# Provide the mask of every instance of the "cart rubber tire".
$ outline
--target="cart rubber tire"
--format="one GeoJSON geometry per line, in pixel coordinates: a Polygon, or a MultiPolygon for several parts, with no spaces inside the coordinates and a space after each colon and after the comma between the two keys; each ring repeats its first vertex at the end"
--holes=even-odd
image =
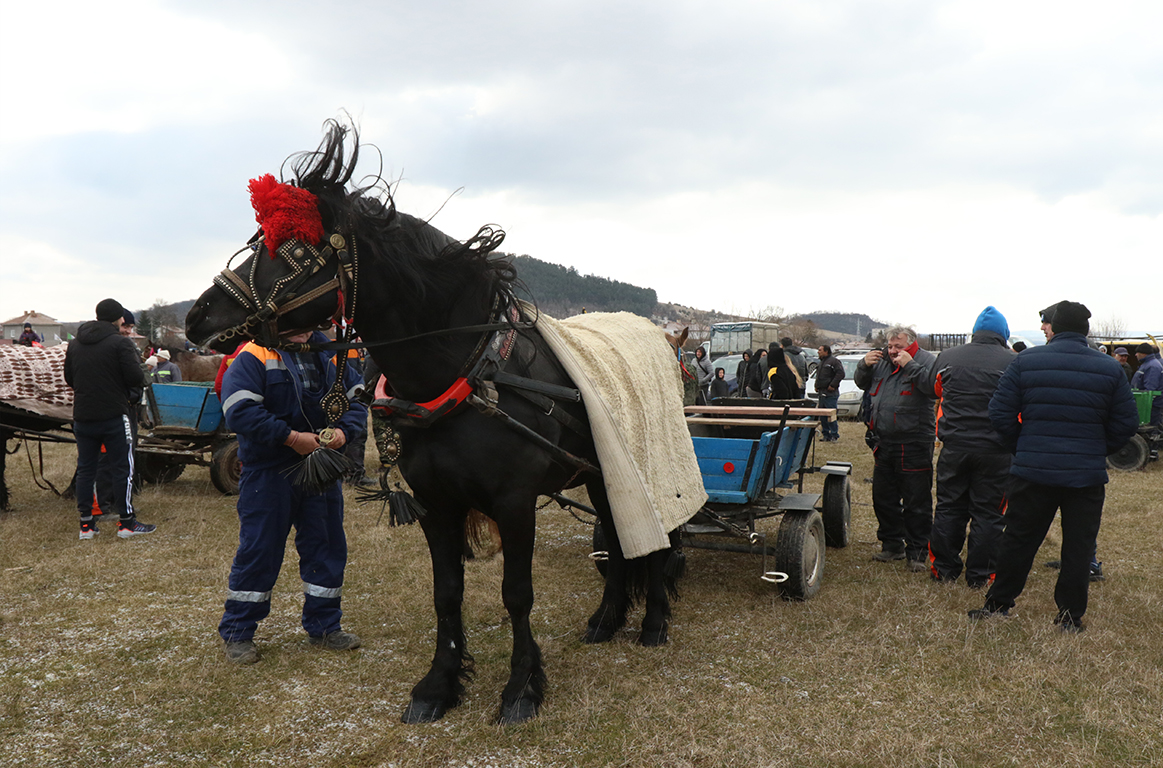
{"type": "Polygon", "coordinates": [[[776,544],[775,563],[776,570],[787,574],[789,579],[779,585],[782,597],[787,600],[806,601],[818,592],[822,583],[825,561],[825,534],[822,516],[815,510],[805,511],[796,510],[785,512],[779,528],[776,544]]]}
{"type": "Polygon", "coordinates": [[[215,447],[213,451],[210,466],[210,475],[211,481],[215,488],[225,495],[237,495],[239,491],[241,464],[238,457],[238,444],[237,439],[232,439],[215,447]]]}
{"type": "MultiPolygon", "coordinates": [[[[597,521],[594,525],[593,539],[592,537],[593,547],[592,552],[608,551],[608,541],[601,522],[597,521]]],[[[604,580],[607,574],[607,560],[603,559],[594,559],[594,565],[604,580]]]]}
{"type": "Polygon", "coordinates": [[[830,474],[825,476],[822,499],[822,513],[827,547],[844,548],[850,543],[851,508],[851,487],[849,475],[834,475],[830,474]]]}
{"type": "Polygon", "coordinates": [[[1107,456],[1107,465],[1111,468],[1126,471],[1134,471],[1142,468],[1147,463],[1150,453],[1150,449],[1146,439],[1141,435],[1135,434],[1125,446],[1118,451],[1107,456]]]}
{"type": "Polygon", "coordinates": [[[156,484],[164,484],[176,480],[183,472],[186,466],[184,463],[176,462],[164,455],[149,453],[138,453],[135,458],[135,465],[138,476],[143,483],[156,484]]]}

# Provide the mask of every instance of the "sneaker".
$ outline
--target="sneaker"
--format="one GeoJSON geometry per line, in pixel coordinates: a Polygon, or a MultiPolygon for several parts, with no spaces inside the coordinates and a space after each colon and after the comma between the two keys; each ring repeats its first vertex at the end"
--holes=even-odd
{"type": "Polygon", "coordinates": [[[915,560],[909,559],[907,567],[910,572],[922,572],[930,570],[928,560],[915,560]]]}
{"type": "Polygon", "coordinates": [[[879,562],[886,562],[897,561],[906,559],[906,553],[902,550],[887,550],[887,549],[872,555],[872,560],[879,562]]]}
{"type": "Polygon", "coordinates": [[[1104,581],[1105,579],[1102,568],[1102,563],[1092,563],[1090,567],[1090,575],[1089,577],[1091,582],[1104,581]]]}
{"type": "Polygon", "coordinates": [[[1075,620],[1066,618],[1056,619],[1054,623],[1058,626],[1059,631],[1064,634],[1078,634],[1085,631],[1085,627],[1080,620],[1075,620]]]}
{"type": "Polygon", "coordinates": [[[79,538],[82,540],[90,540],[100,533],[95,521],[91,523],[81,523],[79,538]]]}
{"type": "Polygon", "coordinates": [[[121,538],[129,538],[133,536],[151,533],[156,530],[156,525],[141,523],[135,518],[127,522],[119,522],[117,535],[121,538]]]}
{"type": "Polygon", "coordinates": [[[989,609],[987,606],[979,609],[972,609],[967,612],[968,617],[973,620],[986,620],[995,617],[1008,617],[1008,608],[989,609]]]}
{"type": "Polygon", "coordinates": [[[254,664],[260,659],[256,647],[252,640],[234,642],[228,641],[225,643],[224,650],[227,660],[233,663],[240,664],[254,664]]]}
{"type": "Polygon", "coordinates": [[[361,641],[358,636],[341,630],[336,631],[322,636],[309,636],[308,641],[311,645],[321,646],[330,650],[352,650],[360,647],[361,641]]]}

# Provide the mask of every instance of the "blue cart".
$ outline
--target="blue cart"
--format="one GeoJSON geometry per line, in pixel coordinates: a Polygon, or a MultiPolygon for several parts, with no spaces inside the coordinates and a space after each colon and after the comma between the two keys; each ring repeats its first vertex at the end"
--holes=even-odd
{"type": "Polygon", "coordinates": [[[808,466],[819,420],[836,417],[833,409],[767,403],[736,406],[688,406],[688,423],[694,435],[692,439],[709,502],[682,528],[685,546],[761,554],[761,579],[777,584],[785,599],[807,600],[821,588],[827,546],[843,547],[848,544],[851,515],[850,462],[827,462],[821,467],[808,466]],[[767,535],[756,528],[756,520],[782,516],[773,547],[767,543],[767,535]],[[824,476],[822,493],[804,493],[804,476],[818,473],[824,476]],[[769,570],[768,557],[774,559],[774,568],[769,570]]]}
{"type": "Polygon", "coordinates": [[[213,382],[182,382],[164,384],[154,383],[147,390],[147,414],[139,426],[135,465],[142,481],[152,483],[171,482],[181,475],[187,465],[192,464],[209,467],[211,480],[218,490],[226,494],[237,494],[241,467],[238,458],[236,437],[226,428],[219,399],[213,390],[213,382]]]}

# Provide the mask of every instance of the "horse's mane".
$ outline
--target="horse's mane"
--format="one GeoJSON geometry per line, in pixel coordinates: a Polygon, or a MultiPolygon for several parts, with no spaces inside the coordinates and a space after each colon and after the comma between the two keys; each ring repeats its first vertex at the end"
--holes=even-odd
{"type": "Polygon", "coordinates": [[[297,154],[288,158],[296,185],[317,195],[325,232],[351,233],[356,238],[360,262],[388,272],[396,285],[419,302],[427,295],[458,288],[468,281],[488,281],[509,299],[513,297],[516,272],[509,257],[492,252],[504,241],[504,231],[491,225],[482,226],[473,237],[462,243],[450,237],[425,221],[397,211],[390,186],[378,171],[365,185],[349,188],[360,154],[359,130],[331,118],[325,124],[325,136],[317,150],[297,154]]]}

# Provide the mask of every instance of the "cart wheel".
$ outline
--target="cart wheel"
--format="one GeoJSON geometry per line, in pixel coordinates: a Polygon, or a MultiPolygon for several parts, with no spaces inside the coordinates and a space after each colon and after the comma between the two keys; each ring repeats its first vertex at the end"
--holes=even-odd
{"type": "Polygon", "coordinates": [[[185,468],[185,464],[176,462],[167,456],[151,453],[138,453],[135,458],[137,473],[143,483],[162,484],[174,481],[182,474],[185,468]]]}
{"type": "Polygon", "coordinates": [[[827,546],[838,548],[846,547],[850,540],[851,504],[851,487],[848,475],[826,475],[823,490],[822,512],[827,546]]]}
{"type": "Polygon", "coordinates": [[[241,469],[241,464],[238,457],[238,443],[236,439],[231,439],[215,447],[213,451],[210,466],[210,473],[211,481],[215,488],[227,495],[237,495],[239,491],[239,484],[241,469]]]}
{"type": "Polygon", "coordinates": [[[1125,446],[1118,451],[1107,456],[1107,465],[1111,468],[1126,471],[1132,471],[1140,469],[1146,464],[1149,457],[1150,450],[1146,439],[1141,435],[1135,434],[1125,446]]]}
{"type": "Polygon", "coordinates": [[[825,535],[823,519],[816,510],[805,511],[795,510],[784,513],[778,532],[775,550],[775,570],[788,574],[788,579],[780,585],[781,595],[788,600],[807,600],[817,593],[821,585],[825,562],[825,535]]]}
{"type": "Polygon", "coordinates": [[[594,524],[593,543],[593,547],[591,556],[600,575],[605,579],[607,574],[607,556],[598,556],[598,553],[604,553],[608,552],[608,542],[602,525],[599,521],[594,524]]]}

